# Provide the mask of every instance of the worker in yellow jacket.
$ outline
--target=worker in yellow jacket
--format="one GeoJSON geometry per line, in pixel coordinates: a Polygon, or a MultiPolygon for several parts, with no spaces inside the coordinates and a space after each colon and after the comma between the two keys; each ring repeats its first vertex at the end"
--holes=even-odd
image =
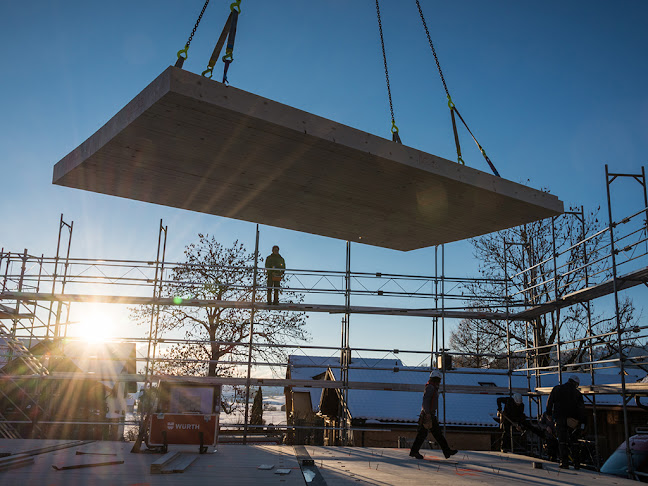
{"type": "Polygon", "coordinates": [[[285,266],[285,260],[279,253],[279,248],[276,244],[272,249],[272,253],[265,259],[265,267],[267,270],[267,301],[268,305],[275,304],[273,305],[278,305],[280,284],[284,274],[285,266]],[[272,292],[274,288],[274,300],[272,300],[272,292]]]}

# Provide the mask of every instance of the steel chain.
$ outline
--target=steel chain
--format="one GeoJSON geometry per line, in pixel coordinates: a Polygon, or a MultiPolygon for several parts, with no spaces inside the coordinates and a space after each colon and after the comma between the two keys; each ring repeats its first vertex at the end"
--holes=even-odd
{"type": "Polygon", "coordinates": [[[450,101],[450,95],[442,71],[431,37],[425,20],[419,0],[416,0],[416,4],[424,27],[428,41],[435,59],[435,60],[439,73],[441,79],[447,96],[450,101]]]}
{"type": "Polygon", "coordinates": [[[206,0],[199,15],[194,27],[193,28],[187,42],[184,48],[188,48],[197,29],[203,15],[207,7],[210,0],[206,0]]]}
{"type": "Polygon", "coordinates": [[[390,84],[387,61],[386,56],[383,34],[381,18],[379,5],[379,1],[376,0],[376,8],[381,44],[384,66],[389,101],[391,118],[393,124],[395,122],[393,106],[390,84]]]}

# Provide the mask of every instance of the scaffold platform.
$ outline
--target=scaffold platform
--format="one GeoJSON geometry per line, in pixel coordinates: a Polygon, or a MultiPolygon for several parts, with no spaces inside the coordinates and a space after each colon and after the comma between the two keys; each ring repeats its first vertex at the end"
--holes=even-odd
{"type": "MultiPolygon", "coordinates": [[[[141,382],[162,380],[166,382],[194,383],[202,385],[219,385],[246,386],[249,382],[246,377],[221,377],[170,375],[118,374],[111,374],[67,372],[52,372],[45,376],[35,375],[0,375],[0,382],[11,380],[28,380],[36,377],[40,380],[109,380],[115,382],[141,382]]],[[[250,378],[249,385],[256,387],[291,387],[325,389],[342,389],[363,390],[396,391],[422,393],[425,388],[425,383],[429,372],[425,369],[421,374],[421,384],[368,382],[349,381],[346,385],[340,381],[328,380],[311,380],[276,378],[250,378]]],[[[487,395],[508,395],[510,389],[512,393],[529,394],[528,388],[490,387],[467,385],[450,385],[444,384],[442,392],[453,393],[487,395]]],[[[404,372],[408,368],[403,368],[404,372]]]]}
{"type": "MultiPolygon", "coordinates": [[[[579,386],[580,392],[584,395],[623,395],[623,388],[621,383],[616,383],[614,384],[590,385],[579,386]]],[[[648,383],[638,382],[640,383],[625,383],[625,395],[628,396],[636,395],[641,396],[648,396],[648,383]]],[[[552,387],[537,387],[534,394],[541,395],[547,395],[551,393],[552,387]]]]}
{"type": "Polygon", "coordinates": [[[271,305],[260,302],[254,303],[247,301],[227,301],[211,299],[183,299],[146,297],[76,294],[64,294],[21,292],[6,292],[0,294],[0,300],[18,300],[30,302],[42,301],[59,302],[102,303],[134,305],[152,305],[169,306],[178,305],[194,307],[214,307],[248,309],[281,311],[304,312],[314,312],[334,314],[340,314],[344,313],[355,314],[385,315],[423,317],[439,317],[465,319],[488,319],[501,320],[506,319],[506,312],[461,309],[417,308],[399,308],[360,306],[330,305],[324,304],[282,303],[271,305]]]}
{"type": "Polygon", "coordinates": [[[1,304],[0,305],[0,319],[29,319],[34,317],[34,314],[30,313],[22,313],[1,304]]]}
{"type": "MultiPolygon", "coordinates": [[[[614,279],[610,279],[602,283],[595,285],[567,294],[559,299],[550,301],[541,305],[535,306],[511,316],[511,320],[530,320],[558,309],[570,306],[574,304],[590,301],[597,298],[614,293],[614,279]]],[[[644,284],[648,282],[648,266],[640,269],[630,272],[622,276],[618,276],[616,280],[616,287],[618,291],[625,290],[643,283],[644,284]]]]}

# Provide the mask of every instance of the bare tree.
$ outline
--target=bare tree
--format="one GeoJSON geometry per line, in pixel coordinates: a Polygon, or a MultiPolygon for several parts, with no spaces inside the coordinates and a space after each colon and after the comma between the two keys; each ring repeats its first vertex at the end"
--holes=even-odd
{"type": "MultiPolygon", "coordinates": [[[[582,216],[567,215],[556,218],[539,221],[472,239],[474,255],[479,261],[481,276],[493,281],[476,280],[467,285],[466,292],[477,297],[480,306],[486,308],[494,303],[502,308],[507,304],[511,310],[541,306],[585,287],[586,278],[591,284],[611,277],[608,259],[602,258],[605,253],[605,233],[596,234],[600,227],[597,217],[598,210],[582,216]],[[576,245],[585,235],[593,235],[585,245],[576,245]],[[506,276],[508,282],[506,292],[502,283],[506,276]],[[510,298],[507,303],[504,297],[505,292],[510,298]],[[558,255],[554,263],[554,252],[558,255]]],[[[453,348],[460,352],[476,352],[476,342],[480,340],[479,353],[504,353],[508,335],[512,351],[535,347],[532,358],[535,366],[546,366],[557,361],[555,346],[559,338],[563,342],[585,337],[591,323],[592,335],[603,334],[616,329],[615,317],[596,312],[594,304],[589,305],[577,304],[538,316],[529,321],[503,321],[489,319],[462,321],[450,337],[453,348]]],[[[588,361],[588,342],[578,341],[562,347],[561,365],[588,361]]],[[[620,321],[624,329],[633,326],[636,321],[634,306],[631,299],[625,298],[620,303],[620,321]]],[[[597,357],[618,353],[614,336],[606,336],[597,342],[597,357]]],[[[526,354],[517,354],[515,359],[524,358],[526,354]]]]}
{"type": "MultiPolygon", "coordinates": [[[[162,297],[173,298],[177,305],[159,307],[158,337],[174,338],[192,342],[179,342],[170,345],[160,353],[162,360],[155,368],[165,373],[184,375],[229,376],[236,375],[241,363],[247,361],[250,332],[250,310],[241,308],[226,308],[218,305],[218,301],[230,301],[251,302],[253,293],[254,267],[254,255],[246,250],[243,244],[235,241],[231,247],[226,247],[208,235],[199,234],[198,241],[187,246],[184,252],[186,260],[172,269],[171,278],[162,285],[162,297]],[[208,306],[194,307],[181,305],[184,299],[196,299],[214,301],[208,306]]],[[[265,346],[253,346],[252,353],[253,359],[279,365],[287,361],[287,356],[283,348],[271,346],[304,341],[309,338],[305,328],[305,314],[294,312],[256,309],[254,316],[253,337],[254,343],[265,346]]],[[[149,325],[154,310],[151,306],[141,306],[131,309],[131,317],[140,324],[149,325]]],[[[257,284],[262,289],[256,292],[256,301],[261,302],[265,299],[265,275],[262,269],[257,273],[257,284]]],[[[284,299],[291,302],[301,302],[303,297],[292,292],[284,292],[284,299]]]]}
{"type": "Polygon", "coordinates": [[[453,359],[454,365],[458,367],[481,368],[490,368],[497,367],[497,357],[491,355],[501,355],[506,353],[506,344],[501,338],[499,329],[492,327],[488,321],[476,319],[464,319],[459,324],[457,329],[451,333],[450,344],[451,348],[463,353],[468,353],[464,355],[456,355],[453,359]]]}

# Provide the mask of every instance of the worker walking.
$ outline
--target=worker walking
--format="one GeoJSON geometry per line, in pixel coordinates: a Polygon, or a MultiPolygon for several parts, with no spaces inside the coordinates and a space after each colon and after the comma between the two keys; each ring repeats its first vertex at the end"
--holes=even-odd
{"type": "Polygon", "coordinates": [[[577,441],[584,426],[585,418],[585,412],[584,401],[581,393],[578,389],[580,382],[578,376],[572,375],[566,383],[555,386],[552,390],[547,403],[546,413],[555,421],[558,438],[558,446],[560,462],[560,468],[569,469],[569,453],[571,452],[574,468],[580,469],[580,452],[577,441]]]}
{"type": "Polygon", "coordinates": [[[418,459],[423,459],[424,457],[419,451],[429,432],[431,432],[434,438],[441,448],[446,459],[457,453],[458,451],[449,447],[441,429],[435,414],[438,408],[439,388],[442,376],[440,370],[433,370],[426,385],[423,398],[422,407],[418,422],[417,434],[411,449],[409,455],[418,459]]]}
{"type": "Polygon", "coordinates": [[[265,267],[267,269],[267,301],[268,305],[272,304],[277,305],[279,298],[279,291],[285,268],[285,260],[279,253],[279,248],[276,244],[272,249],[272,253],[265,259],[265,267]],[[272,300],[272,292],[274,288],[274,300],[272,300]]]}

